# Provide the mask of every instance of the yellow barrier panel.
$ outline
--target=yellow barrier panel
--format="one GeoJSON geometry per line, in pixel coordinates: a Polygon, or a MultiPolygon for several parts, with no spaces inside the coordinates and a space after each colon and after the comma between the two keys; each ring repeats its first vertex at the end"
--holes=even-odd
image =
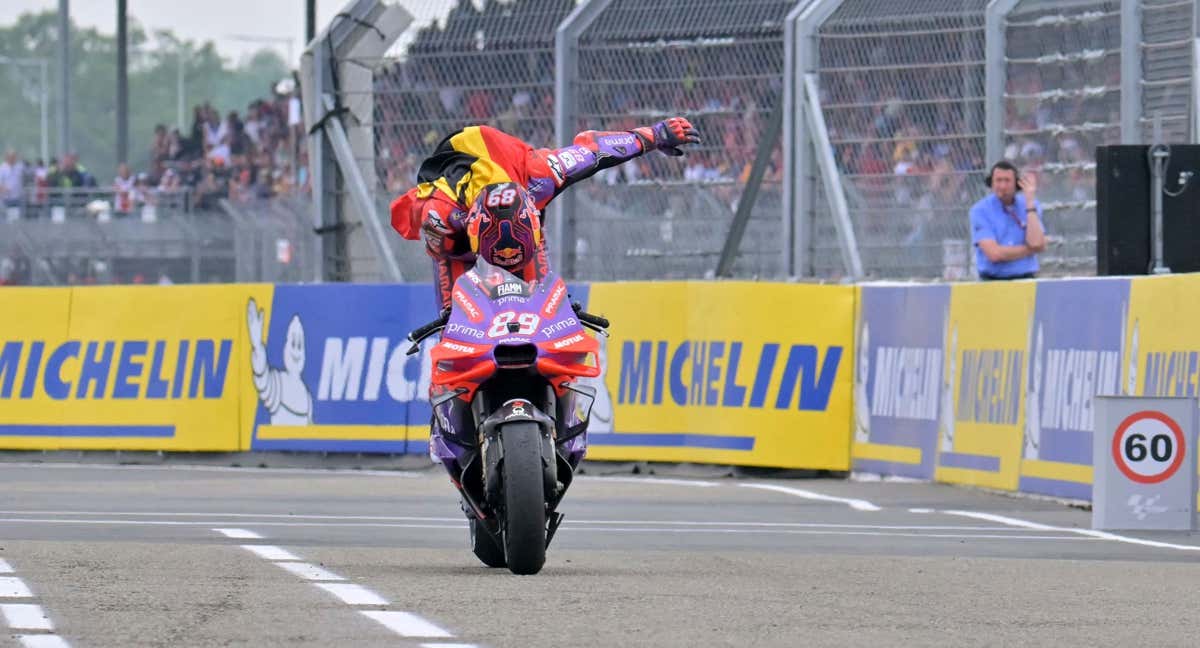
{"type": "Polygon", "coordinates": [[[944,372],[953,388],[954,416],[950,421],[941,420],[938,441],[938,462],[935,474],[936,480],[1012,490],[1017,489],[1021,454],[1027,349],[1037,284],[1031,281],[956,285],[952,287],[944,372]]]}
{"type": "Polygon", "coordinates": [[[248,295],[271,287],[243,284],[239,286],[105,287],[37,291],[5,290],[0,295],[5,311],[27,313],[28,317],[1,325],[0,395],[5,402],[0,421],[0,447],[20,449],[105,449],[193,451],[234,451],[240,449],[238,425],[241,373],[232,366],[237,356],[243,356],[244,304],[248,295]]]}
{"type": "Polygon", "coordinates": [[[589,433],[589,458],[598,459],[726,463],[742,465],[843,470],[849,467],[850,399],[854,287],[747,283],[749,282],[591,284],[588,310],[605,314],[613,323],[608,348],[606,384],[614,402],[613,433],[589,433]]]}

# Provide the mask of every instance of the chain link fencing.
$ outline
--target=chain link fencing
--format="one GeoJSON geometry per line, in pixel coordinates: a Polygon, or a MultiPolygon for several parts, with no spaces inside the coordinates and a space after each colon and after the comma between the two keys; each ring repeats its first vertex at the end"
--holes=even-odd
{"type": "Polygon", "coordinates": [[[1121,62],[1121,4],[1119,0],[1060,2],[1021,0],[1005,19],[1006,77],[1004,104],[1004,156],[1025,171],[1038,174],[1038,191],[1048,235],[1047,250],[1039,257],[1044,274],[1091,274],[1095,272],[1095,147],[1121,142],[1122,67],[1121,62]]]}
{"type": "MultiPolygon", "coordinates": [[[[368,84],[344,84],[338,96],[354,115],[369,115],[347,124],[348,134],[380,213],[386,213],[390,200],[415,185],[419,165],[444,137],[468,125],[486,124],[517,136],[536,147],[553,146],[554,134],[555,28],[575,6],[574,0],[461,1],[415,0],[399,3],[415,20],[382,58],[346,60],[372,76],[368,84]]],[[[404,241],[389,229],[388,236],[406,281],[430,281],[431,263],[422,244],[404,241]]]]}
{"type": "Polygon", "coordinates": [[[1155,139],[1155,123],[1160,123],[1162,143],[1196,142],[1193,131],[1193,113],[1195,101],[1193,71],[1197,33],[1195,0],[1140,0],[1140,10],[1142,33],[1140,42],[1142,67],[1141,90],[1142,116],[1140,120],[1144,141],[1151,142],[1155,139]]]}
{"type": "Polygon", "coordinates": [[[319,263],[311,230],[311,205],[306,198],[292,197],[232,205],[224,201],[228,211],[195,208],[190,191],[158,195],[152,203],[122,206],[123,201],[113,191],[76,189],[67,191],[41,190],[30,193],[30,199],[0,212],[0,285],[161,284],[235,282],[310,282],[319,275],[319,263]]]}
{"type": "MultiPolygon", "coordinates": [[[[959,278],[966,275],[969,265],[969,208],[984,192],[984,16],[985,0],[925,0],[903,3],[886,0],[846,0],[817,30],[820,99],[867,277],[959,278]]],[[[835,231],[823,192],[817,195],[812,247],[814,272],[819,276],[837,276],[844,272],[835,231]]]]}
{"type": "Polygon", "coordinates": [[[712,277],[759,147],[771,147],[769,164],[733,268],[733,276],[773,278],[781,275],[782,140],[763,141],[773,109],[782,101],[784,18],[796,2],[775,0],[675,0],[653,3],[613,0],[582,34],[578,43],[577,114],[571,116],[574,130],[627,130],[678,115],[686,116],[698,129],[704,142],[679,159],[654,153],[600,173],[595,180],[578,186],[579,204],[575,228],[577,276],[590,280],[699,278],[712,277]]]}

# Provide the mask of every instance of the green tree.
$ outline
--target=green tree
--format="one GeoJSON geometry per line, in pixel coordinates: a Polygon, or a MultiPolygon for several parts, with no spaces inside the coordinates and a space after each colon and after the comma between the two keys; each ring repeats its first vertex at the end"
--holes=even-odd
{"type": "MultiPolygon", "coordinates": [[[[231,109],[243,114],[250,101],[268,96],[271,85],[288,74],[287,63],[271,50],[260,51],[237,66],[220,56],[211,40],[201,43],[180,39],[168,30],[158,31],[150,38],[131,15],[129,29],[129,163],[137,170],[147,170],[155,124],[175,127],[177,119],[178,75],[183,61],[185,106],[184,136],[190,131],[193,105],[209,102],[224,115],[231,109]]],[[[116,41],[115,36],[71,25],[71,141],[83,164],[95,174],[101,185],[106,185],[116,172],[116,41]]],[[[0,64],[0,147],[16,149],[29,160],[38,157],[40,132],[37,81],[32,69],[0,64]]],[[[49,59],[50,78],[50,155],[57,151],[57,59],[58,25],[54,10],[37,14],[24,13],[12,24],[0,27],[0,56],[49,59]]]]}

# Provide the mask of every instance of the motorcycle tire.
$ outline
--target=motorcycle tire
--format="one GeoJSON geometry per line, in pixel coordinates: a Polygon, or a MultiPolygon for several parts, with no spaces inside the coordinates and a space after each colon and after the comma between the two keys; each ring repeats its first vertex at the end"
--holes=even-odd
{"type": "Polygon", "coordinates": [[[484,528],[484,524],[477,519],[469,519],[471,544],[474,555],[485,565],[492,568],[501,568],[507,566],[503,547],[499,545],[493,536],[484,528]]]}
{"type": "Polygon", "coordinates": [[[546,539],[546,517],[542,454],[542,436],[537,423],[529,421],[519,421],[501,427],[500,438],[503,449],[502,468],[502,500],[504,505],[503,540],[506,563],[512,573],[525,575],[538,573],[545,563],[546,539]]]}

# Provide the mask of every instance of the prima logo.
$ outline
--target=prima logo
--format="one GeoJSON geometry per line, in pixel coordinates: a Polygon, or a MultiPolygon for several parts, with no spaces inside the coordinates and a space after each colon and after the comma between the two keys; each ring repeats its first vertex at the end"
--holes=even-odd
{"type": "Polygon", "coordinates": [[[485,333],[483,330],[456,323],[451,323],[446,326],[445,330],[446,334],[455,335],[460,335],[480,339],[484,337],[485,333]]]}
{"type": "Polygon", "coordinates": [[[575,318],[571,317],[550,325],[541,329],[541,334],[547,338],[551,338],[558,333],[569,330],[573,327],[578,326],[578,322],[575,318]]]}

